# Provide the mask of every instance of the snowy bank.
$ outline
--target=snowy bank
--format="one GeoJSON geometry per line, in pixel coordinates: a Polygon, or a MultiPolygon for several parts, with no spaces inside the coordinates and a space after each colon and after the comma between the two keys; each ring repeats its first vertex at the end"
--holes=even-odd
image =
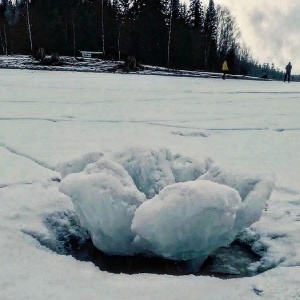
{"type": "MultiPolygon", "coordinates": [[[[14,55],[6,56],[2,55],[0,58],[0,68],[7,69],[22,69],[37,70],[60,71],[85,72],[108,73],[124,73],[124,71],[118,69],[118,66],[122,65],[123,61],[116,61],[99,59],[89,58],[80,58],[80,60],[68,56],[61,57],[61,65],[57,66],[42,65],[29,56],[21,55],[14,55]]],[[[154,66],[145,65],[143,70],[131,71],[130,73],[145,75],[177,76],[182,77],[209,78],[222,78],[222,73],[198,71],[180,70],[154,66]]],[[[255,77],[240,75],[232,75],[228,74],[227,78],[233,79],[254,80],[270,80],[255,77]]]]}

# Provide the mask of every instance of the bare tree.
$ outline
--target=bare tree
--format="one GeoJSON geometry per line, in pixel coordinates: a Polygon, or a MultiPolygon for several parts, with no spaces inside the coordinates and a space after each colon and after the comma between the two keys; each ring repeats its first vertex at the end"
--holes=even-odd
{"type": "Polygon", "coordinates": [[[72,10],[71,21],[72,25],[73,39],[73,56],[76,57],[76,33],[75,28],[74,15],[72,10]]]}
{"type": "MultiPolygon", "coordinates": [[[[126,15],[125,9],[122,5],[124,2],[124,1],[121,1],[114,0],[113,3],[117,18],[117,20],[121,23],[119,23],[117,40],[118,52],[118,59],[120,62],[121,58],[121,34],[122,26],[124,22],[124,19],[126,15]]],[[[128,1],[125,1],[126,3],[128,3],[128,1]]]]}
{"type": "Polygon", "coordinates": [[[1,32],[0,32],[1,46],[2,46],[3,54],[5,54],[5,50],[4,43],[1,32]]]}
{"type": "Polygon", "coordinates": [[[118,30],[118,38],[117,42],[118,48],[118,59],[121,60],[121,42],[122,30],[125,27],[129,17],[129,12],[130,6],[132,3],[132,1],[130,0],[114,0],[114,4],[117,17],[119,22],[120,22],[118,30]]]}
{"type": "Polygon", "coordinates": [[[33,49],[32,30],[31,20],[30,11],[30,0],[24,0],[24,5],[23,7],[22,2],[16,2],[15,4],[15,8],[18,13],[19,13],[23,23],[22,25],[26,30],[28,32],[28,36],[29,40],[31,53],[33,53],[33,49]]]}
{"type": "Polygon", "coordinates": [[[103,57],[105,54],[105,39],[104,24],[104,0],[101,0],[101,25],[102,41],[102,47],[103,57]]]}
{"type": "Polygon", "coordinates": [[[220,56],[226,56],[226,55],[232,47],[232,45],[238,45],[238,40],[240,37],[240,32],[237,26],[236,20],[235,19],[231,14],[228,8],[218,5],[217,8],[217,21],[218,19],[217,26],[217,49],[220,56]]]}
{"type": "Polygon", "coordinates": [[[168,40],[167,58],[167,65],[169,68],[170,62],[170,47],[171,41],[172,25],[173,9],[173,0],[171,0],[170,3],[170,12],[169,23],[168,40]]]}
{"type": "Polygon", "coordinates": [[[118,36],[118,59],[120,62],[121,58],[121,53],[120,46],[121,34],[121,30],[123,23],[123,22],[122,20],[119,27],[118,36]]]}
{"type": "Polygon", "coordinates": [[[31,54],[33,51],[33,47],[32,36],[31,23],[30,19],[29,6],[29,1],[31,0],[26,0],[26,12],[27,26],[29,38],[30,44],[31,54]]]}
{"type": "Polygon", "coordinates": [[[5,46],[5,54],[7,57],[8,53],[8,49],[7,40],[6,28],[4,24],[3,29],[4,36],[5,46]]]}

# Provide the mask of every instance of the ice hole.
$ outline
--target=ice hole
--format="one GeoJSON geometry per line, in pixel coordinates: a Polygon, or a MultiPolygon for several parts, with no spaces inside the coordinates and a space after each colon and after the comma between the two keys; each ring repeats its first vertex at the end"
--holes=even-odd
{"type": "MultiPolygon", "coordinates": [[[[138,274],[142,273],[165,274],[177,276],[192,274],[198,276],[213,276],[226,279],[253,276],[258,273],[251,268],[252,264],[259,263],[261,257],[253,252],[250,246],[243,244],[236,240],[227,247],[219,248],[213,255],[209,256],[198,270],[193,270],[189,261],[178,261],[166,259],[159,257],[148,257],[144,255],[129,256],[111,255],[106,254],[95,247],[86,231],[80,226],[78,218],[73,211],[67,211],[63,212],[57,212],[47,215],[44,220],[44,224],[49,231],[49,235],[40,234],[36,232],[28,231],[24,230],[25,233],[30,235],[36,239],[43,245],[55,252],[61,255],[70,255],[80,261],[92,261],[100,270],[118,274],[122,273],[127,274],[138,274]]],[[[265,270],[259,269],[260,273],[265,270]]]]}

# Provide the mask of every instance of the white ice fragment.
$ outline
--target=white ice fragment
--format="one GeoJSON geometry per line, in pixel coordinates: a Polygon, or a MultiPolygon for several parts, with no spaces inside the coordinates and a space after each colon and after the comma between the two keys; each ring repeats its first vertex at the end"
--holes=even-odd
{"type": "Polygon", "coordinates": [[[227,186],[204,180],[199,180],[181,183],[177,183],[166,187],[157,195],[153,199],[146,201],[136,210],[132,225],[132,229],[138,236],[135,241],[142,247],[159,256],[177,260],[188,260],[197,258],[198,261],[202,261],[210,254],[219,247],[227,245],[232,242],[236,234],[234,227],[236,212],[241,204],[241,198],[236,190],[227,186]]]}
{"type": "Polygon", "coordinates": [[[191,181],[195,180],[200,176],[204,174],[207,171],[210,160],[208,159],[203,163],[196,159],[178,154],[174,156],[172,162],[172,170],[175,180],[175,182],[180,182],[191,181]]]}
{"type": "Polygon", "coordinates": [[[232,187],[238,191],[242,200],[242,204],[240,208],[237,212],[237,218],[235,223],[235,227],[240,230],[249,226],[260,219],[262,212],[266,205],[267,201],[270,197],[275,184],[275,180],[273,176],[269,176],[263,177],[259,175],[252,175],[233,172],[232,170],[225,170],[218,166],[212,166],[207,173],[199,178],[203,180],[209,180],[232,187]]]}
{"type": "Polygon", "coordinates": [[[160,190],[169,185],[175,182],[175,180],[171,168],[172,160],[172,156],[169,150],[166,149],[152,150],[141,148],[131,148],[126,151],[119,153],[115,155],[114,159],[122,165],[127,171],[132,178],[136,185],[139,190],[145,194],[148,199],[153,197],[160,192],[160,190]]]}
{"type": "Polygon", "coordinates": [[[66,176],[71,173],[77,173],[83,171],[84,169],[88,164],[96,162],[103,154],[98,152],[91,152],[93,153],[88,153],[78,158],[72,160],[68,162],[57,164],[56,169],[61,175],[63,179],[66,176]]]}
{"type": "Polygon", "coordinates": [[[145,195],[138,191],[133,181],[122,166],[102,156],[96,163],[88,165],[83,172],[71,174],[65,177],[61,182],[60,191],[70,196],[77,214],[80,220],[81,224],[89,233],[95,246],[99,249],[107,253],[125,255],[132,254],[135,252],[132,242],[135,236],[131,230],[131,224],[136,209],[145,199],[145,195]]]}

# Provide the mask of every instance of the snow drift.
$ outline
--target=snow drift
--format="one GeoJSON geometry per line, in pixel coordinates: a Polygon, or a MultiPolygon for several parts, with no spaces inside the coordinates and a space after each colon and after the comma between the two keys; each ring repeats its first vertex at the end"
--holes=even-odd
{"type": "Polygon", "coordinates": [[[274,179],[267,179],[234,173],[215,167],[210,159],[201,162],[196,159],[183,156],[178,154],[174,156],[168,149],[152,150],[137,148],[131,148],[124,152],[116,154],[110,159],[101,154],[97,161],[90,163],[93,159],[89,155],[73,161],[78,165],[86,167],[81,171],[68,163],[68,170],[76,170],[77,173],[72,173],[66,176],[61,182],[60,191],[71,197],[76,212],[82,225],[89,233],[95,246],[99,249],[110,254],[133,255],[138,253],[163,257],[175,260],[196,260],[201,262],[214,251],[220,247],[229,245],[234,239],[237,233],[259,219],[274,186],[274,179]]]}

